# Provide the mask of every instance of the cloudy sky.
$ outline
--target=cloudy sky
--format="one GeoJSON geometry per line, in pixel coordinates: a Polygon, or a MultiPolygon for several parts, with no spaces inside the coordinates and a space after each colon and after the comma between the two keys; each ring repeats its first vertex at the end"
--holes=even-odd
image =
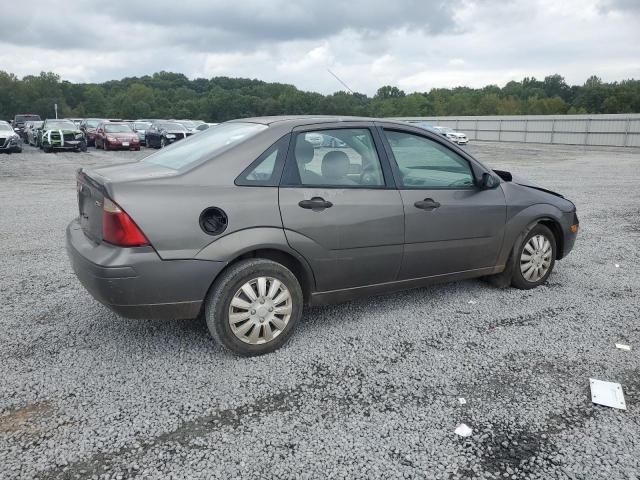
{"type": "Polygon", "coordinates": [[[640,77],[640,0],[200,0],[158,0],[137,2],[130,0],[32,0],[24,4],[29,8],[12,8],[0,18],[0,69],[22,76],[50,70],[73,82],[97,82],[165,70],[184,73],[189,77],[236,76],[291,83],[300,88],[327,93],[343,88],[326,70],[334,71],[351,89],[370,94],[383,84],[392,84],[409,91],[425,91],[435,87],[502,85],[512,79],[560,73],[572,84],[582,84],[589,75],[596,74],[608,81],[640,77]]]}

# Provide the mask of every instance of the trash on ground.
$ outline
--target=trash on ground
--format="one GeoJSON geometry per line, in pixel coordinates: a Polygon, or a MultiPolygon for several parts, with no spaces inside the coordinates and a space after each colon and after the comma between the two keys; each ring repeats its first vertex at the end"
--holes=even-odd
{"type": "Polygon", "coordinates": [[[456,434],[462,437],[468,437],[472,435],[473,431],[473,430],[464,423],[459,425],[458,426],[455,431],[455,435],[456,434]]]}
{"type": "Polygon", "coordinates": [[[465,405],[467,403],[465,398],[460,397],[459,399],[458,397],[458,400],[460,404],[461,405],[465,405]]]}
{"type": "Polygon", "coordinates": [[[591,397],[593,403],[618,409],[626,410],[626,405],[623,392],[622,387],[619,383],[609,382],[594,379],[590,379],[591,397]]]}
{"type": "Polygon", "coordinates": [[[619,264],[615,264],[615,268],[620,268],[620,265],[619,264]]]}
{"type": "Polygon", "coordinates": [[[476,304],[476,301],[472,300],[469,300],[468,303],[469,304],[474,305],[472,304],[476,304]]]}
{"type": "Polygon", "coordinates": [[[616,342],[615,347],[622,350],[629,351],[631,350],[631,346],[626,344],[618,343],[617,344],[616,342]]]}

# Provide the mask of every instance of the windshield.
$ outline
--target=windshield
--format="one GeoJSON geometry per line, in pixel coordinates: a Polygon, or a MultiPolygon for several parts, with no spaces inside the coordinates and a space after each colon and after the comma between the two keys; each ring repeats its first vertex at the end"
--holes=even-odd
{"type": "Polygon", "coordinates": [[[105,124],[105,132],[110,133],[117,133],[132,132],[131,128],[127,125],[123,124],[105,124]]]}
{"type": "Polygon", "coordinates": [[[15,118],[15,122],[24,122],[30,120],[40,120],[40,116],[38,115],[17,115],[15,118]]]}
{"type": "Polygon", "coordinates": [[[188,128],[194,128],[195,126],[194,122],[190,121],[180,121],[179,123],[183,125],[188,128]]]}
{"type": "Polygon", "coordinates": [[[95,128],[104,120],[87,120],[86,122],[86,126],[91,128],[95,128]]]}
{"type": "Polygon", "coordinates": [[[175,143],[144,159],[143,162],[158,165],[176,170],[186,169],[212,158],[268,128],[266,125],[250,123],[228,123],[192,136],[185,140],[175,143]]]}
{"type": "Polygon", "coordinates": [[[144,130],[148,129],[151,125],[151,123],[145,122],[139,122],[134,124],[134,128],[137,130],[144,130]]]}
{"type": "Polygon", "coordinates": [[[176,123],[159,123],[154,125],[159,129],[172,130],[182,131],[186,131],[186,129],[182,124],[176,123]]]}
{"type": "Polygon", "coordinates": [[[67,129],[76,130],[77,128],[75,124],[69,121],[48,121],[46,125],[47,130],[48,129],[67,129]]]}
{"type": "Polygon", "coordinates": [[[0,130],[6,130],[13,131],[13,128],[9,125],[5,123],[0,123],[0,130]]]}

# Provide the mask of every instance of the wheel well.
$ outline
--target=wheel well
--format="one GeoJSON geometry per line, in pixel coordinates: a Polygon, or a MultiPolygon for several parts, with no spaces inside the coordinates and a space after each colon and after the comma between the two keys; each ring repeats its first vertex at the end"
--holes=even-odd
{"type": "Polygon", "coordinates": [[[261,258],[271,260],[281,264],[288,268],[294,274],[298,280],[302,290],[305,303],[309,302],[314,282],[311,272],[303,265],[301,261],[289,253],[275,249],[258,249],[243,254],[230,261],[226,268],[242,260],[252,258],[261,258]]]}
{"type": "Polygon", "coordinates": [[[554,236],[556,244],[556,259],[561,259],[564,255],[564,241],[561,227],[558,222],[551,219],[543,219],[538,222],[550,229],[554,236]]]}

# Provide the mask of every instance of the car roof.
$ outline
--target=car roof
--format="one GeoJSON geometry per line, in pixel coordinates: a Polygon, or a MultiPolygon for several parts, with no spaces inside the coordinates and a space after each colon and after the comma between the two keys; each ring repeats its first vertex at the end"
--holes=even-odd
{"type": "Polygon", "coordinates": [[[255,117],[231,120],[230,122],[234,122],[257,123],[266,125],[281,124],[291,124],[292,127],[298,126],[328,123],[351,122],[366,122],[381,121],[406,126],[408,123],[395,120],[381,118],[348,116],[324,115],[302,115],[298,116],[275,116],[255,117]]]}

